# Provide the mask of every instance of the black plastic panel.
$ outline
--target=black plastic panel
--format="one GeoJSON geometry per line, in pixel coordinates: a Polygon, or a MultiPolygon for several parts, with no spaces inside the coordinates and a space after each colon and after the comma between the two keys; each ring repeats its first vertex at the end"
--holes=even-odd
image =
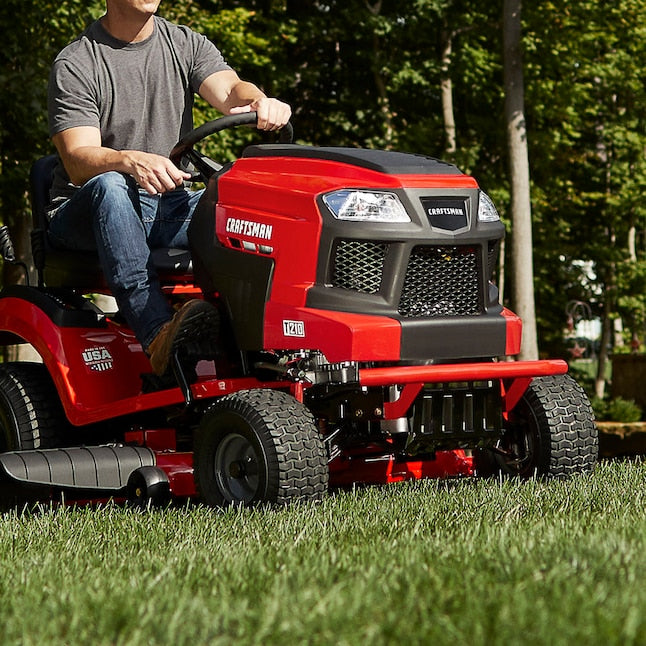
{"type": "Polygon", "coordinates": [[[90,301],[72,290],[63,288],[51,288],[42,289],[18,285],[5,287],[0,294],[0,298],[18,298],[34,305],[40,309],[59,327],[71,327],[106,328],[107,324],[103,312],[90,301]]]}
{"type": "Polygon", "coordinates": [[[155,465],[155,457],[152,450],[141,447],[119,446],[99,446],[75,448],[19,451],[0,454],[0,472],[4,480],[13,480],[29,484],[88,490],[117,491],[125,487],[131,473],[139,467],[155,465]]]}
{"type": "Polygon", "coordinates": [[[454,317],[431,319],[402,319],[401,360],[418,360],[425,357],[431,357],[439,361],[446,359],[454,360],[502,356],[506,354],[506,319],[500,315],[454,317]]]}

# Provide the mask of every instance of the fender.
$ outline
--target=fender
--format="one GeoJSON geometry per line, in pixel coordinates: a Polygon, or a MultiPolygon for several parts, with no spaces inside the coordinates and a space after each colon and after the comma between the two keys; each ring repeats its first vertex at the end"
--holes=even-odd
{"type": "MultiPolygon", "coordinates": [[[[150,372],[150,364],[140,345],[130,330],[108,319],[86,299],[74,294],[66,294],[22,286],[11,286],[0,293],[0,343],[6,345],[22,341],[31,344],[40,356],[51,375],[69,421],[78,426],[109,416],[99,410],[110,410],[112,415],[119,414],[118,403],[141,394],[141,373],[150,372]]],[[[123,406],[123,415],[131,411],[129,406],[123,406]]]]}

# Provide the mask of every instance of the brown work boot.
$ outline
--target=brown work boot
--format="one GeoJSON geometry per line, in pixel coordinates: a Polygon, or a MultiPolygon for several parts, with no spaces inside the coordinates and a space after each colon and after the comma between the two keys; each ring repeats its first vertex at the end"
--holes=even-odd
{"type": "MultiPolygon", "coordinates": [[[[219,331],[219,316],[215,307],[206,301],[195,299],[187,302],[178,310],[170,321],[163,325],[147,349],[152,369],[156,375],[161,376],[167,372],[171,356],[177,351],[191,352],[197,362],[201,358],[214,358],[210,356],[198,356],[205,346],[205,342],[212,348],[219,331]]],[[[206,349],[204,353],[209,354],[213,349],[206,349]]]]}

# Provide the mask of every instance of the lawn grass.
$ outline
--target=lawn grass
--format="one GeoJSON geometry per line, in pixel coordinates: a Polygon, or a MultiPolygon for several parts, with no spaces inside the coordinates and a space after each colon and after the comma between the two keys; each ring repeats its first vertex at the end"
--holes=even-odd
{"type": "Polygon", "coordinates": [[[99,509],[61,509],[0,516],[0,632],[3,644],[303,644],[646,644],[646,462],[602,463],[592,476],[552,482],[483,480],[425,481],[336,493],[321,504],[274,510],[232,510],[221,512],[196,506],[140,513],[109,504],[99,509]]]}

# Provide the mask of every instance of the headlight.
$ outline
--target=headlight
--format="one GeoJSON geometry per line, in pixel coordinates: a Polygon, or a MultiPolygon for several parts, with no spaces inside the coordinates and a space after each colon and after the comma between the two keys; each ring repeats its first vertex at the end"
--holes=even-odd
{"type": "Polygon", "coordinates": [[[499,221],[500,218],[495,206],[490,198],[484,191],[480,191],[479,195],[478,216],[478,220],[484,222],[492,222],[499,221]]]}
{"type": "Polygon", "coordinates": [[[410,219],[397,195],[387,192],[356,190],[340,190],[323,196],[323,201],[335,217],[342,220],[381,222],[410,222],[410,219]]]}

